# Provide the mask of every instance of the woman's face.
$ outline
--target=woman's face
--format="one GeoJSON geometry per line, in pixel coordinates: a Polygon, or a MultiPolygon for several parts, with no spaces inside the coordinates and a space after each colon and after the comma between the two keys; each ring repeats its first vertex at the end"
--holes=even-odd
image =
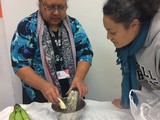
{"type": "Polygon", "coordinates": [[[58,25],[61,21],[62,20],[65,18],[66,14],[67,5],[66,0],[41,0],[39,5],[40,9],[41,12],[44,19],[48,22],[51,27],[57,27],[58,25]]]}
{"type": "Polygon", "coordinates": [[[133,41],[137,35],[139,31],[140,26],[138,21],[136,20],[132,22],[128,28],[127,28],[121,23],[116,23],[111,19],[110,18],[110,17],[104,15],[103,18],[103,22],[104,26],[107,31],[107,39],[110,39],[112,41],[116,48],[121,48],[127,45],[133,41]]]}

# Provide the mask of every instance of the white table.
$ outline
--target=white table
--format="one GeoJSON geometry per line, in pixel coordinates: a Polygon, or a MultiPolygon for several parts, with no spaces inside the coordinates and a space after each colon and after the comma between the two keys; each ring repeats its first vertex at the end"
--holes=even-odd
{"type": "MultiPolygon", "coordinates": [[[[84,120],[134,120],[131,114],[130,109],[121,109],[117,108],[109,101],[102,102],[98,101],[90,100],[84,100],[86,101],[86,105],[85,110],[81,119],[84,120]]],[[[34,102],[32,103],[27,105],[21,104],[21,105],[27,112],[31,118],[33,120],[57,120],[54,112],[51,107],[51,103],[42,103],[34,102]]],[[[13,106],[9,106],[0,112],[0,120],[8,120],[9,116],[9,115],[13,110],[13,106]]]]}

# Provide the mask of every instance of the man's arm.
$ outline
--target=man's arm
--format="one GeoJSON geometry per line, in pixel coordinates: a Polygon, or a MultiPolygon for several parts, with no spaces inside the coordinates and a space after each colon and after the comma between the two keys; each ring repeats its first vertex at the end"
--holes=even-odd
{"type": "Polygon", "coordinates": [[[74,79],[73,80],[70,88],[69,91],[75,87],[77,87],[79,91],[79,95],[82,99],[88,92],[88,89],[84,82],[86,74],[88,73],[90,67],[90,63],[88,62],[83,61],[79,61],[77,67],[74,79]]]}
{"type": "Polygon", "coordinates": [[[58,90],[56,86],[50,83],[49,83],[44,79],[34,72],[34,71],[31,67],[27,66],[24,67],[20,69],[16,72],[16,75],[25,82],[25,83],[34,88],[41,91],[46,99],[51,102],[53,103],[57,102],[57,103],[59,102],[57,98],[58,97],[60,97],[59,94],[58,90]]]}

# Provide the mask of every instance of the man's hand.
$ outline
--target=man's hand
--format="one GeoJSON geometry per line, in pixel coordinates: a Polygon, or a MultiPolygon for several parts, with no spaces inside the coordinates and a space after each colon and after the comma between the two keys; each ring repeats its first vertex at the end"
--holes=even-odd
{"type": "Polygon", "coordinates": [[[46,99],[50,102],[54,104],[58,104],[59,102],[58,98],[60,98],[59,92],[57,87],[54,85],[50,83],[46,83],[41,90],[41,91],[46,99]]]}
{"type": "Polygon", "coordinates": [[[88,89],[83,80],[77,79],[79,78],[74,78],[69,90],[68,90],[67,94],[74,88],[78,88],[79,93],[79,97],[82,98],[88,93],[88,89]]]}

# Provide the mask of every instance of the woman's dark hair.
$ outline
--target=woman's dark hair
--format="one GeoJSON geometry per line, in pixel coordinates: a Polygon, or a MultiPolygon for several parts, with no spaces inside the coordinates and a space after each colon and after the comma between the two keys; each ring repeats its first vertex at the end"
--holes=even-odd
{"type": "Polygon", "coordinates": [[[113,20],[118,23],[121,23],[127,26],[133,21],[131,20],[137,19],[141,22],[152,19],[156,13],[157,13],[160,6],[160,0],[107,0],[103,7],[103,14],[110,17],[113,20]]]}

